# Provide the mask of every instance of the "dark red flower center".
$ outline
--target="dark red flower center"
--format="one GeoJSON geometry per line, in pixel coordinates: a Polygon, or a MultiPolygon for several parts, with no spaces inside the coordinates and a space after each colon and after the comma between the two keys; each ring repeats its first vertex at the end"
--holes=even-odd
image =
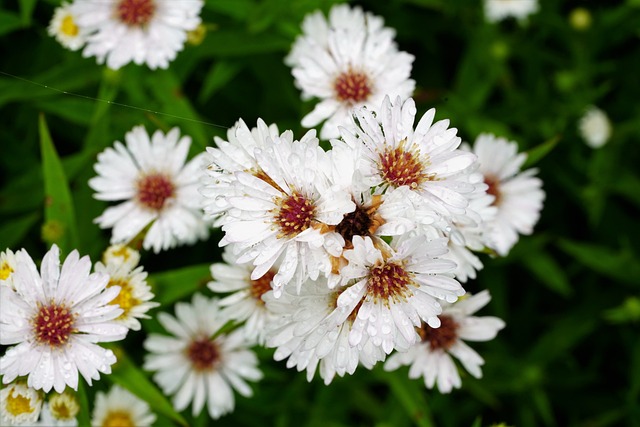
{"type": "Polygon", "coordinates": [[[187,349],[187,356],[191,362],[195,371],[204,371],[211,370],[219,359],[220,357],[219,350],[214,342],[207,338],[203,338],[191,343],[187,349]]]}
{"type": "Polygon", "coordinates": [[[129,26],[143,26],[149,23],[155,13],[156,7],[154,0],[120,0],[116,8],[116,15],[119,20],[129,26]]]}
{"type": "Polygon", "coordinates": [[[421,329],[418,332],[421,337],[423,342],[428,342],[432,351],[433,350],[441,349],[448,350],[455,343],[458,338],[457,332],[459,325],[451,316],[443,315],[439,317],[442,325],[438,328],[432,328],[425,323],[421,329]]]}
{"type": "Polygon", "coordinates": [[[349,70],[340,74],[334,82],[334,88],[337,99],[343,102],[352,103],[354,104],[366,101],[372,92],[370,81],[366,74],[349,69],[349,70]]]}
{"type": "Polygon", "coordinates": [[[138,192],[137,197],[139,202],[144,206],[153,210],[161,210],[164,206],[166,201],[175,195],[175,187],[170,178],[162,174],[157,173],[144,176],[138,180],[137,185],[138,192]]]}
{"type": "Polygon", "coordinates": [[[56,347],[61,346],[67,343],[71,335],[74,331],[74,316],[66,306],[53,303],[46,306],[40,306],[38,313],[33,320],[33,324],[36,340],[41,343],[56,347]]]}

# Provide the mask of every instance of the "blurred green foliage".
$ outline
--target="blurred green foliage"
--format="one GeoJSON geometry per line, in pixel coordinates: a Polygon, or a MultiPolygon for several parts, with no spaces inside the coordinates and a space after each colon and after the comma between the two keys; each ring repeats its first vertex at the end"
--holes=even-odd
{"type": "MultiPolygon", "coordinates": [[[[465,288],[473,293],[488,288],[494,299],[480,314],[501,316],[508,325],[494,341],[473,345],[486,359],[482,381],[463,374],[463,388],[445,396],[425,388],[421,381],[408,380],[406,368],[393,374],[359,369],[353,377],[338,378],[328,387],[272,361],[270,350],[258,349],[266,379],[256,385],[253,399],[238,398],[235,412],[217,421],[215,425],[334,426],[374,425],[379,426],[485,426],[501,423],[520,426],[640,426],[640,331],[639,327],[640,269],[640,149],[640,1],[540,1],[540,11],[525,22],[484,23],[481,2],[468,0],[371,0],[358,3],[396,29],[398,45],[416,57],[412,74],[418,85],[414,96],[420,113],[436,106],[438,119],[449,118],[464,140],[471,141],[481,132],[492,132],[518,141],[522,150],[530,150],[548,197],[534,236],[524,237],[506,259],[482,258],[486,268],[465,288]],[[577,121],[591,103],[609,113],[614,131],[609,144],[595,151],[587,147],[577,134],[577,121]]],[[[240,117],[252,126],[258,117],[302,136],[299,120],[314,104],[301,101],[288,68],[283,63],[304,15],[318,8],[328,11],[334,0],[207,0],[202,15],[207,31],[200,44],[187,46],[168,70],[151,71],[133,64],[114,72],[59,46],[45,31],[57,1],[6,1],[0,11],[0,147],[0,249],[25,247],[36,259],[55,240],[65,252],[75,248],[97,261],[110,236],[91,222],[107,205],[94,199],[87,185],[97,153],[121,138],[135,125],[144,124],[149,131],[177,126],[193,138],[192,155],[201,151],[240,117]]],[[[219,230],[208,241],[158,255],[144,254],[142,260],[164,310],[206,284],[209,264],[220,259],[219,230]]],[[[114,381],[149,399],[159,416],[159,425],[172,425],[171,419],[194,426],[210,425],[206,413],[193,419],[189,411],[176,415],[141,369],[143,332],[137,332],[116,349],[127,359],[94,387],[82,388],[91,402],[95,391],[114,381]]],[[[144,331],[158,330],[156,321],[144,321],[144,331]]]]}

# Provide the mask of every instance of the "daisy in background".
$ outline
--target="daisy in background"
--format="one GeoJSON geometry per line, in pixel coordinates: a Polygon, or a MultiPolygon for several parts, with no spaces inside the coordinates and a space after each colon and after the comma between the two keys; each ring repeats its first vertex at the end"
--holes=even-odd
{"type": "Polygon", "coordinates": [[[484,182],[489,186],[487,193],[494,197],[492,205],[497,208],[497,213],[494,219],[484,224],[483,238],[486,246],[494,250],[501,256],[506,256],[518,240],[518,234],[531,235],[534,226],[538,221],[545,197],[541,180],[534,176],[538,170],[532,169],[521,172],[520,168],[526,159],[527,153],[518,153],[518,144],[490,134],[482,134],[477,137],[472,150],[478,157],[479,171],[484,176],[484,182]]]}
{"type": "Polygon", "coordinates": [[[42,393],[28,386],[23,381],[17,381],[3,387],[0,391],[0,424],[4,426],[7,425],[35,425],[40,415],[42,409],[43,401],[42,393]]]}
{"type": "Polygon", "coordinates": [[[95,221],[102,228],[113,228],[111,240],[112,244],[129,243],[142,232],[144,236],[142,245],[144,249],[153,249],[155,253],[183,244],[191,244],[208,236],[208,226],[203,217],[197,190],[200,174],[201,155],[187,162],[187,156],[191,140],[188,136],[180,136],[179,130],[175,128],[165,134],[158,130],[150,138],[143,126],[137,126],[125,135],[126,146],[117,140],[113,148],[108,148],[98,155],[98,162],[93,166],[98,176],[89,180],[89,186],[97,192],[93,195],[97,200],[124,201],[119,205],[107,208],[95,221]]]}
{"type": "Polygon", "coordinates": [[[124,244],[117,244],[115,245],[111,245],[103,252],[102,259],[102,263],[106,265],[125,265],[132,269],[134,269],[138,264],[140,260],[140,252],[124,244]]]}
{"type": "Polygon", "coordinates": [[[472,315],[487,304],[490,300],[489,292],[485,290],[475,295],[464,298],[453,304],[443,304],[442,314],[438,316],[440,320],[440,326],[435,329],[424,323],[418,331],[421,341],[404,353],[398,352],[389,357],[384,366],[385,370],[392,371],[404,365],[410,365],[409,377],[413,379],[423,376],[426,388],[432,388],[437,384],[440,393],[449,393],[452,389],[461,387],[461,380],[452,356],[458,359],[469,373],[478,379],[482,377],[481,366],[485,363],[480,355],[465,343],[465,341],[488,341],[494,338],[499,330],[503,329],[505,324],[501,319],[491,316],[477,317],[472,315]]]}
{"type": "Polygon", "coordinates": [[[43,427],[74,427],[78,425],[77,416],[80,410],[80,406],[75,396],[67,389],[62,393],[51,393],[48,397],[48,401],[44,403],[39,423],[36,425],[43,427]]]}
{"type": "MultiPolygon", "coordinates": [[[[129,262],[124,264],[117,259],[105,264],[98,261],[93,269],[97,272],[107,273],[110,277],[107,288],[115,286],[119,287],[120,291],[117,297],[108,304],[119,306],[123,311],[121,315],[114,320],[121,324],[132,330],[137,331],[141,329],[140,318],[151,318],[145,313],[152,308],[159,306],[159,303],[150,301],[155,297],[146,281],[147,275],[142,266],[137,267],[129,262]]],[[[130,259],[136,256],[130,255],[130,259]]],[[[139,258],[139,253],[136,258],[139,258]]],[[[107,258],[111,260],[114,258],[107,258]]]]}
{"type": "Polygon", "coordinates": [[[229,246],[227,246],[222,256],[224,262],[212,264],[210,269],[213,280],[207,284],[210,290],[217,293],[233,293],[219,301],[222,316],[240,322],[244,322],[242,330],[248,343],[264,345],[266,340],[266,325],[273,320],[274,315],[265,305],[262,296],[272,289],[271,282],[277,270],[271,269],[258,279],[251,279],[252,265],[238,263],[229,246]]]}
{"type": "Polygon", "coordinates": [[[484,0],[484,9],[485,17],[488,22],[497,22],[508,18],[513,17],[519,20],[524,20],[530,15],[535,13],[539,10],[538,0],[484,0]]]}
{"type": "Polygon", "coordinates": [[[280,135],[277,126],[273,124],[268,126],[262,119],[258,119],[257,126],[250,130],[241,118],[236,124],[227,131],[227,140],[217,137],[213,137],[217,147],[207,147],[204,159],[205,166],[202,185],[199,189],[202,196],[203,209],[208,218],[214,220],[213,226],[218,227],[224,224],[227,212],[231,207],[228,201],[228,197],[234,190],[234,184],[236,180],[235,173],[241,171],[249,173],[268,182],[269,178],[257,162],[255,156],[255,150],[264,148],[269,141],[277,141],[280,135]]]}
{"type": "Polygon", "coordinates": [[[4,385],[12,382],[16,377],[28,375],[27,382],[29,387],[47,392],[53,388],[60,393],[68,386],[75,390],[78,386],[78,371],[89,384],[100,378],[100,372],[109,374],[116,358],[112,351],[101,347],[95,343],[121,340],[126,336],[127,328],[113,321],[123,312],[118,306],[108,304],[118,295],[119,287],[106,288],[110,277],[103,273],[90,274],[91,262],[87,256],[80,258],[77,251],[72,251],[60,267],[59,248],[54,244],[43,258],[40,274],[30,256],[24,251],[18,251],[14,281],[15,291],[5,286],[0,286],[0,299],[2,303],[0,314],[0,345],[12,345],[0,359],[0,371],[4,385]]]}
{"type": "Polygon", "coordinates": [[[606,113],[602,110],[594,106],[589,106],[585,113],[580,119],[578,123],[578,128],[580,135],[588,146],[595,149],[604,146],[608,141],[611,135],[611,123],[606,113]]]}
{"type": "Polygon", "coordinates": [[[418,212],[423,212],[430,216],[446,217],[452,214],[464,215],[469,204],[468,196],[476,187],[468,182],[467,175],[477,158],[474,154],[458,149],[461,142],[456,128],[449,128],[449,120],[441,120],[434,123],[435,109],[431,109],[424,114],[414,129],[414,120],[417,113],[414,100],[410,98],[403,102],[399,96],[392,104],[389,97],[385,96],[377,114],[365,107],[353,110],[355,134],[342,127],[341,132],[342,140],[332,140],[333,147],[344,143],[353,149],[361,148],[362,152],[359,169],[363,181],[371,187],[378,187],[378,192],[393,190],[402,187],[412,190],[407,195],[407,203],[411,203],[418,212]]]}
{"type": "Polygon", "coordinates": [[[14,273],[16,269],[17,263],[17,259],[16,255],[12,250],[7,248],[6,250],[0,253],[0,286],[7,286],[15,290],[13,283],[14,279],[14,273]]]}
{"type": "Polygon", "coordinates": [[[128,391],[117,385],[111,387],[108,393],[97,392],[95,400],[91,423],[92,426],[137,427],[149,427],[155,422],[156,416],[151,411],[147,402],[140,399],[128,391]]]}
{"type": "Polygon", "coordinates": [[[404,236],[393,240],[390,246],[381,239],[353,236],[353,249],[343,252],[348,264],[341,269],[342,285],[348,286],[337,298],[337,310],[339,314],[335,319],[336,324],[342,323],[352,316],[356,317],[349,333],[348,341],[351,346],[358,346],[370,339],[373,345],[381,348],[387,355],[394,349],[405,351],[418,340],[415,330],[423,321],[436,328],[440,325],[441,301],[453,302],[465,293],[459,282],[451,277],[456,263],[441,258],[447,251],[447,239],[427,240],[425,235],[412,237],[404,236]]]}
{"type": "Polygon", "coordinates": [[[86,30],[79,28],[69,3],[64,2],[63,4],[55,9],[53,17],[48,27],[48,31],[49,35],[56,38],[56,40],[66,48],[74,51],[83,47],[86,42],[86,30]]]}
{"type": "Polygon", "coordinates": [[[70,9],[80,30],[86,34],[86,46],[83,51],[83,57],[96,57],[99,64],[106,63],[109,68],[117,69],[131,62],[141,65],[145,64],[151,69],[168,68],[169,62],[173,61],[179,51],[183,49],[188,31],[196,29],[201,21],[199,15],[203,4],[203,0],[106,0],[102,1],[86,0],[75,0],[70,9]]]}
{"type": "Polygon", "coordinates": [[[174,336],[151,334],[144,343],[144,347],[149,353],[145,356],[144,369],[157,372],[152,377],[166,395],[173,395],[173,405],[177,411],[182,411],[192,402],[192,415],[197,416],[206,404],[210,415],[214,420],[232,411],[235,405],[234,390],[246,397],[251,397],[252,391],[246,381],[256,381],[262,379],[262,372],[257,368],[258,360],[255,354],[247,348],[243,332],[237,329],[229,334],[220,334],[215,336],[228,320],[221,315],[217,299],[209,299],[200,294],[194,294],[191,303],[178,302],[175,306],[176,317],[163,312],[158,315],[159,323],[174,336]]]}
{"type": "Polygon", "coordinates": [[[302,92],[302,99],[318,98],[319,102],[312,111],[302,119],[302,127],[314,127],[324,121],[320,134],[321,140],[339,137],[338,126],[351,126],[349,110],[356,107],[367,106],[373,109],[378,107],[385,95],[405,99],[412,95],[416,83],[409,78],[414,57],[408,53],[399,51],[394,41],[395,31],[385,27],[382,18],[363,12],[361,8],[344,5],[336,5],[330,11],[328,20],[319,11],[305,17],[302,26],[303,34],[298,37],[285,61],[292,68],[295,84],[302,92]]]}

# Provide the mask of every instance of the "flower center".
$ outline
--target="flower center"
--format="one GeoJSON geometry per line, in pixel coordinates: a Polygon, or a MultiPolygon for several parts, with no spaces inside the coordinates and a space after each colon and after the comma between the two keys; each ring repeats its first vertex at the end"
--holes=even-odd
{"type": "Polygon", "coordinates": [[[365,73],[355,71],[349,68],[349,70],[340,74],[334,82],[334,88],[337,99],[342,102],[353,104],[363,102],[367,100],[372,91],[369,79],[365,73]]]}
{"type": "Polygon", "coordinates": [[[66,15],[62,20],[60,27],[60,31],[65,35],[73,37],[78,35],[79,30],[74,21],[72,15],[66,15]]]}
{"type": "Polygon", "coordinates": [[[4,280],[8,279],[11,274],[14,270],[11,267],[7,261],[3,262],[2,263],[0,267],[0,280],[4,280]]]}
{"type": "Polygon", "coordinates": [[[488,175],[484,177],[484,181],[488,186],[487,193],[495,197],[493,203],[492,201],[492,206],[499,206],[502,200],[500,188],[500,180],[493,176],[488,175]]]}
{"type": "Polygon", "coordinates": [[[423,342],[428,342],[431,350],[443,349],[448,350],[456,341],[458,336],[457,331],[459,325],[451,316],[443,315],[439,317],[442,325],[438,328],[432,328],[425,323],[424,323],[422,327],[418,332],[423,342]]]}
{"type": "Polygon", "coordinates": [[[376,213],[378,208],[382,203],[382,196],[378,195],[373,195],[370,205],[366,207],[357,203],[354,211],[346,214],[341,222],[335,227],[335,231],[341,235],[345,240],[347,247],[351,247],[352,238],[355,234],[363,237],[373,235],[380,225],[384,223],[383,218],[376,213]]]}
{"type": "Polygon", "coordinates": [[[124,279],[114,279],[109,281],[107,288],[113,286],[120,286],[121,289],[117,297],[112,300],[109,304],[112,305],[118,305],[125,311],[117,318],[120,319],[125,318],[131,310],[134,307],[140,304],[140,300],[132,296],[133,288],[128,280],[124,279]]]}
{"type": "Polygon", "coordinates": [[[272,289],[271,283],[275,274],[272,270],[270,270],[261,277],[256,280],[251,280],[249,290],[252,297],[255,298],[258,304],[264,305],[264,302],[261,297],[264,294],[272,289]]]}
{"type": "Polygon", "coordinates": [[[6,405],[6,409],[12,416],[16,417],[22,414],[31,413],[36,409],[31,406],[31,399],[20,394],[14,394],[16,390],[12,390],[7,397],[6,405]]]}
{"type": "Polygon", "coordinates": [[[38,314],[34,317],[33,324],[36,340],[40,343],[49,345],[53,347],[58,347],[66,344],[70,336],[74,331],[74,317],[67,307],[62,305],[53,304],[46,306],[40,306],[38,314]]]}
{"type": "Polygon", "coordinates": [[[62,420],[70,420],[76,417],[80,408],[75,398],[66,392],[62,394],[55,394],[49,398],[49,406],[51,413],[55,419],[62,420]]]}
{"type": "Polygon", "coordinates": [[[116,17],[125,24],[131,26],[144,26],[150,22],[156,9],[154,0],[120,0],[116,8],[116,17]]]}
{"type": "Polygon", "coordinates": [[[164,206],[167,200],[175,195],[175,188],[173,182],[167,176],[160,174],[150,174],[139,179],[137,183],[138,195],[138,201],[144,206],[150,209],[160,211],[164,206]]]}
{"type": "Polygon", "coordinates": [[[136,427],[133,421],[129,412],[122,410],[114,410],[108,412],[102,424],[102,427],[136,427]]]}
{"type": "Polygon", "coordinates": [[[373,297],[374,302],[382,301],[383,304],[388,305],[391,299],[397,302],[404,301],[413,294],[409,287],[413,282],[411,273],[407,272],[401,264],[393,261],[388,261],[374,266],[370,268],[368,279],[368,287],[367,294],[373,297]]]}
{"type": "Polygon", "coordinates": [[[315,215],[315,207],[311,201],[301,194],[295,192],[285,199],[280,199],[275,202],[281,206],[275,221],[280,228],[280,232],[277,238],[289,237],[293,237],[310,227],[315,215]]]}
{"type": "Polygon", "coordinates": [[[187,356],[191,362],[193,367],[197,371],[207,371],[212,369],[217,361],[221,358],[216,344],[207,338],[203,338],[192,342],[187,349],[187,356]]]}
{"type": "Polygon", "coordinates": [[[436,176],[427,174],[424,169],[428,165],[421,161],[418,153],[404,150],[404,139],[396,148],[386,147],[384,151],[379,154],[379,158],[378,169],[385,183],[394,187],[398,187],[406,185],[415,190],[423,181],[433,180],[436,176]]]}

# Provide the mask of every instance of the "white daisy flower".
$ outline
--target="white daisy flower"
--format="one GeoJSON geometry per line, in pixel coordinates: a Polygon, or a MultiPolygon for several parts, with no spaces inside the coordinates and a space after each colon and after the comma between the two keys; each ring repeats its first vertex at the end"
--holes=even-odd
{"type": "Polygon", "coordinates": [[[348,212],[353,211],[355,206],[348,193],[341,189],[332,187],[327,178],[328,155],[319,145],[312,129],[299,141],[294,141],[291,132],[285,132],[276,140],[271,142],[261,149],[255,149],[255,159],[266,176],[257,176],[253,173],[241,171],[236,172],[236,188],[227,199],[230,206],[228,218],[222,228],[225,234],[219,245],[233,243],[240,263],[251,262],[255,265],[251,278],[258,279],[278,261],[278,270],[272,282],[277,294],[285,284],[292,282],[299,288],[304,280],[317,278],[320,273],[331,269],[329,257],[323,246],[325,226],[338,224],[348,212]]]}
{"type": "MultiPolygon", "coordinates": [[[[389,97],[385,97],[377,115],[366,108],[353,110],[353,118],[356,123],[356,131],[355,135],[342,127],[341,134],[345,144],[353,148],[362,146],[362,159],[359,167],[363,179],[368,186],[376,186],[382,189],[393,189],[406,186],[411,190],[408,201],[414,204],[418,210],[435,211],[440,215],[465,214],[469,203],[466,195],[472,192],[475,187],[467,181],[468,170],[476,160],[476,155],[457,149],[462,140],[456,136],[457,128],[448,129],[449,121],[444,119],[434,123],[435,109],[431,109],[424,114],[414,130],[414,122],[416,111],[414,100],[410,98],[403,102],[398,97],[392,105],[389,97]]],[[[335,139],[332,143],[335,146],[343,143],[335,139]]]]}
{"type": "Polygon", "coordinates": [[[589,147],[594,148],[599,148],[605,145],[608,141],[611,135],[611,124],[608,117],[604,111],[594,106],[590,106],[585,113],[580,119],[578,125],[578,129],[581,136],[589,147]]]}
{"type": "Polygon", "coordinates": [[[322,140],[339,137],[338,126],[350,126],[349,111],[355,107],[366,106],[377,109],[385,95],[406,99],[411,96],[416,83],[409,78],[414,57],[408,53],[399,51],[394,41],[395,31],[384,26],[383,19],[361,9],[342,4],[334,6],[330,11],[328,22],[319,11],[305,17],[302,26],[303,34],[298,37],[285,61],[291,67],[296,86],[301,89],[303,99],[319,98],[320,102],[302,120],[302,126],[309,128],[325,121],[320,133],[322,140]]]}
{"type": "Polygon", "coordinates": [[[0,391],[0,424],[4,426],[7,425],[34,425],[41,413],[43,401],[42,394],[36,390],[28,386],[22,382],[18,381],[2,388],[0,391]]]}
{"type": "Polygon", "coordinates": [[[495,22],[503,20],[509,17],[513,17],[520,20],[527,18],[528,16],[537,12],[539,8],[538,0],[484,0],[484,9],[485,17],[488,22],[495,22]]]}
{"type": "Polygon", "coordinates": [[[91,423],[92,426],[137,427],[149,427],[155,422],[156,416],[151,411],[148,403],[117,385],[111,387],[108,393],[97,392],[95,400],[91,423]]]}
{"type": "Polygon", "coordinates": [[[483,358],[464,342],[467,341],[487,341],[493,339],[496,335],[506,324],[500,319],[492,316],[476,317],[472,315],[490,301],[489,292],[485,290],[473,296],[461,299],[453,305],[443,304],[443,313],[439,316],[441,325],[437,329],[424,324],[418,332],[422,341],[411,348],[407,352],[394,354],[389,357],[384,366],[385,370],[392,371],[403,365],[411,365],[408,376],[413,379],[423,376],[426,387],[432,389],[436,383],[441,393],[449,393],[452,389],[461,387],[461,380],[452,356],[458,359],[469,373],[478,379],[482,377],[481,367],[484,363],[483,358]]]}
{"type": "Polygon", "coordinates": [[[151,69],[168,68],[169,62],[175,59],[177,53],[183,49],[187,36],[187,32],[196,28],[201,22],[199,15],[203,4],[203,0],[106,0],[102,1],[84,0],[75,0],[70,10],[75,16],[77,26],[87,34],[87,44],[83,52],[84,57],[95,56],[99,64],[106,63],[109,68],[117,69],[131,62],[141,65],[145,64],[151,69]]]}
{"type": "Polygon", "coordinates": [[[336,304],[338,298],[345,288],[329,289],[325,279],[321,278],[316,281],[308,281],[302,287],[299,294],[285,291],[279,298],[275,298],[273,292],[267,292],[263,297],[268,309],[278,316],[267,324],[267,347],[276,348],[274,359],[278,361],[287,359],[287,368],[295,367],[299,371],[306,370],[307,381],[311,381],[317,370],[327,386],[337,374],[341,376],[354,373],[360,363],[369,369],[377,362],[383,360],[386,356],[384,352],[367,340],[357,347],[349,344],[349,335],[355,316],[350,316],[343,320],[336,321],[336,317],[340,316],[336,304]]]}
{"type": "Polygon", "coordinates": [[[109,304],[119,306],[123,311],[121,315],[115,319],[116,322],[123,325],[132,330],[137,331],[141,329],[140,318],[150,318],[146,313],[152,308],[159,306],[159,303],[150,301],[155,297],[146,281],[147,275],[142,266],[132,269],[128,264],[112,263],[104,264],[97,262],[94,268],[95,272],[107,273],[110,277],[107,288],[115,286],[119,287],[120,291],[117,297],[112,300],[109,304]]]}
{"type": "Polygon", "coordinates": [[[278,127],[274,124],[268,126],[262,119],[258,119],[256,127],[250,130],[241,118],[227,133],[228,141],[218,137],[213,137],[218,148],[210,147],[206,148],[205,162],[206,166],[202,185],[199,190],[202,195],[204,213],[210,218],[215,220],[213,226],[220,227],[226,219],[225,215],[230,208],[227,198],[234,191],[235,173],[241,171],[250,173],[259,178],[269,181],[268,177],[256,161],[254,152],[256,148],[263,149],[269,141],[276,141],[279,137],[278,127]]]}
{"type": "Polygon", "coordinates": [[[103,264],[110,265],[126,265],[128,268],[133,269],[137,266],[140,260],[140,252],[126,245],[120,244],[115,245],[111,245],[103,252],[102,259],[103,264]]]}
{"type": "Polygon", "coordinates": [[[219,293],[233,293],[219,301],[219,305],[222,309],[222,316],[244,323],[242,330],[248,343],[257,343],[261,345],[265,343],[266,326],[274,316],[265,305],[262,296],[272,289],[271,283],[276,271],[272,268],[259,278],[254,280],[251,279],[252,265],[238,263],[229,246],[227,246],[222,256],[224,262],[212,264],[210,269],[213,280],[207,284],[210,290],[219,293]]]}
{"type": "Polygon", "coordinates": [[[214,337],[226,321],[221,315],[216,299],[209,299],[199,294],[194,294],[191,304],[180,302],[175,305],[176,318],[164,312],[158,315],[158,319],[164,328],[175,336],[151,334],[144,344],[145,349],[151,352],[145,356],[144,370],[158,371],[152,376],[166,395],[174,395],[173,404],[177,411],[182,411],[192,402],[192,412],[195,417],[201,412],[206,402],[210,416],[215,419],[234,410],[234,390],[246,397],[251,397],[252,391],[246,381],[256,381],[262,378],[262,374],[257,367],[258,360],[255,354],[247,348],[242,330],[236,330],[227,335],[221,334],[214,337]]]}
{"type": "Polygon", "coordinates": [[[79,412],[80,408],[79,404],[75,396],[67,389],[62,393],[51,393],[48,398],[48,402],[44,403],[41,415],[41,419],[37,425],[43,427],[74,427],[78,425],[77,416],[79,412]]]}
{"type": "Polygon", "coordinates": [[[98,342],[118,341],[125,337],[128,329],[113,322],[122,312],[121,308],[108,304],[118,295],[119,287],[106,288],[110,276],[103,273],[90,274],[91,262],[87,256],[80,258],[77,251],[71,251],[60,268],[59,248],[55,244],[43,258],[40,274],[30,256],[25,252],[19,252],[18,261],[14,279],[15,291],[0,285],[0,299],[2,303],[0,314],[0,345],[17,345],[8,349],[0,361],[0,372],[6,385],[19,376],[28,375],[28,386],[47,392],[53,388],[59,393],[67,386],[77,390],[79,372],[90,385],[94,379],[99,379],[99,372],[109,374],[116,357],[112,351],[98,346],[98,342]]]}
{"type": "Polygon", "coordinates": [[[117,206],[107,208],[104,213],[94,220],[102,228],[112,228],[111,244],[128,243],[141,232],[145,232],[142,247],[146,249],[153,249],[155,253],[183,244],[191,244],[208,236],[208,225],[204,222],[197,190],[200,174],[201,155],[186,162],[191,139],[187,136],[180,137],[179,131],[176,127],[165,135],[159,129],[150,138],[143,126],[137,126],[125,135],[126,146],[117,140],[113,148],[108,148],[98,155],[98,162],[93,166],[98,176],[89,180],[89,186],[97,192],[93,195],[97,200],[125,201],[117,206]]]}
{"type": "Polygon", "coordinates": [[[488,193],[494,197],[493,206],[497,207],[497,213],[495,219],[484,224],[484,237],[486,246],[494,250],[501,256],[506,256],[518,239],[518,233],[527,235],[533,233],[533,228],[539,218],[545,196],[540,179],[533,176],[538,172],[534,168],[520,173],[520,169],[526,158],[526,153],[518,153],[518,144],[490,134],[482,134],[477,137],[473,147],[473,152],[478,156],[479,170],[484,176],[484,182],[489,186],[488,193]]]}
{"type": "Polygon", "coordinates": [[[452,302],[465,293],[459,282],[450,277],[456,263],[441,258],[447,251],[447,242],[445,238],[428,241],[424,234],[414,237],[396,239],[391,247],[382,240],[353,236],[353,249],[343,252],[348,264],[342,268],[343,285],[350,286],[337,298],[337,308],[341,316],[336,318],[337,324],[355,314],[355,319],[349,335],[349,345],[356,346],[370,338],[374,346],[381,347],[387,355],[394,349],[405,351],[418,340],[414,327],[419,327],[422,320],[433,327],[439,327],[438,315],[442,312],[439,300],[452,302]]]}
{"type": "Polygon", "coordinates": [[[86,30],[78,28],[75,17],[71,9],[71,5],[65,2],[61,6],[57,7],[54,12],[52,19],[48,27],[48,32],[50,36],[55,37],[57,41],[65,47],[73,51],[80,49],[86,44],[86,30]]]}
{"type": "Polygon", "coordinates": [[[16,256],[21,250],[15,253],[10,249],[7,248],[6,250],[0,253],[0,286],[7,286],[12,289],[16,289],[13,284],[14,278],[14,273],[16,269],[17,263],[17,258],[16,256]]]}

